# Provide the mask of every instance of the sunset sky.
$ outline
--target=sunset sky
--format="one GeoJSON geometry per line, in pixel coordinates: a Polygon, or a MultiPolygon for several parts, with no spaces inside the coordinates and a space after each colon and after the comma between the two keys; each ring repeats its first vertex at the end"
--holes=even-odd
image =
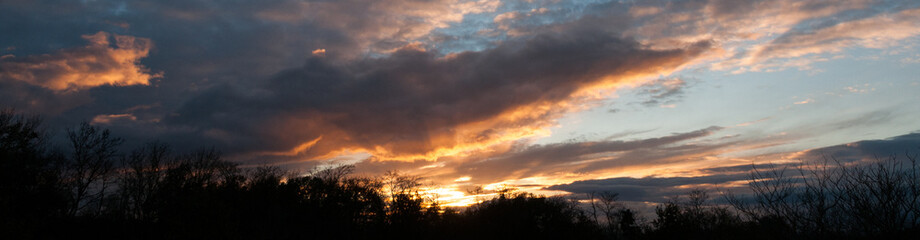
{"type": "Polygon", "coordinates": [[[297,171],[354,163],[358,174],[375,175],[391,170],[422,176],[429,189],[451,205],[462,205],[476,200],[466,191],[480,185],[488,192],[504,186],[545,194],[614,191],[627,201],[656,202],[692,188],[726,189],[743,185],[751,166],[770,166],[831,157],[852,161],[920,151],[920,1],[794,1],[700,0],[696,1],[432,0],[111,1],[107,0],[59,1],[9,0],[0,2],[0,107],[42,116],[46,128],[57,135],[83,121],[112,130],[115,135],[126,139],[125,150],[158,139],[181,151],[212,146],[243,166],[275,165],[297,171]]]}

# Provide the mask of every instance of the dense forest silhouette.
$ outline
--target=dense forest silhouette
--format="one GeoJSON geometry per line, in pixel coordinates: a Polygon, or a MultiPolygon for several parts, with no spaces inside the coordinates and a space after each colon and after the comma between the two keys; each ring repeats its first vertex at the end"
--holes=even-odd
{"type": "Polygon", "coordinates": [[[342,166],[305,173],[291,173],[272,166],[245,168],[223,159],[218,151],[207,148],[187,153],[177,153],[166,144],[154,141],[126,152],[119,148],[124,141],[107,130],[85,123],[66,131],[69,146],[56,148],[49,143],[51,136],[43,130],[40,119],[5,110],[0,113],[0,236],[5,239],[61,239],[66,238],[111,239],[582,239],[908,239],[920,234],[920,172],[916,155],[857,164],[832,160],[789,168],[754,169],[751,173],[750,194],[727,194],[712,198],[705,190],[692,190],[686,195],[658,205],[652,219],[644,219],[639,213],[620,202],[616,193],[600,192],[578,198],[548,197],[507,189],[499,191],[495,197],[462,209],[443,208],[433,199],[420,192],[420,178],[392,172],[376,177],[359,177],[352,174],[353,166],[342,166]]]}

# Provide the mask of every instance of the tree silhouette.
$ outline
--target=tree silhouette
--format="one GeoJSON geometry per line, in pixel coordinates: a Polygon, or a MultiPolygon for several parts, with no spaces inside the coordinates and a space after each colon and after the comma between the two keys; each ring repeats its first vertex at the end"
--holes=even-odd
{"type": "Polygon", "coordinates": [[[113,172],[115,168],[115,157],[122,139],[111,136],[109,130],[101,130],[83,121],[78,128],[66,130],[72,153],[63,165],[63,184],[70,192],[70,201],[67,211],[67,215],[74,216],[81,213],[92,214],[100,212],[103,206],[102,202],[109,191],[113,180],[113,172]],[[85,209],[89,206],[95,209],[85,209]]]}
{"type": "Polygon", "coordinates": [[[606,236],[610,238],[623,239],[629,239],[638,237],[643,232],[639,224],[635,210],[630,209],[626,207],[618,202],[619,194],[610,192],[593,193],[587,194],[590,208],[590,212],[595,224],[602,228],[606,236]],[[603,219],[599,219],[598,214],[599,213],[603,219]]]}
{"type": "Polygon", "coordinates": [[[56,159],[61,158],[48,150],[47,142],[48,136],[41,128],[41,120],[37,117],[27,117],[16,113],[12,110],[0,110],[0,235],[13,239],[37,238],[37,233],[53,226],[66,206],[66,194],[60,186],[60,179],[55,164],[56,159]]]}
{"type": "Polygon", "coordinates": [[[651,235],[655,238],[664,239],[682,238],[685,239],[733,239],[743,235],[742,231],[741,219],[731,212],[725,207],[707,204],[709,197],[706,190],[696,189],[689,192],[686,199],[680,197],[676,197],[665,203],[656,207],[656,211],[657,219],[652,222],[655,227],[655,232],[651,235]]]}
{"type": "Polygon", "coordinates": [[[537,196],[527,193],[501,192],[498,197],[470,207],[465,214],[468,219],[466,230],[476,234],[468,237],[486,236],[490,238],[515,239],[595,239],[601,237],[601,232],[595,226],[592,219],[578,206],[562,198],[537,196]]]}
{"type": "Polygon", "coordinates": [[[125,218],[134,220],[147,221],[154,221],[157,219],[156,198],[164,179],[168,164],[172,157],[169,148],[164,144],[160,142],[151,142],[134,150],[126,157],[122,159],[123,174],[120,179],[119,198],[120,201],[116,207],[123,213],[125,218]]]}

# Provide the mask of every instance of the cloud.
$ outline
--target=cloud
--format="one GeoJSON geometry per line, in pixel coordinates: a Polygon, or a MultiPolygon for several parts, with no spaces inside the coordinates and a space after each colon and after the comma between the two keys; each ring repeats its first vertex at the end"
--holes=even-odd
{"type": "Polygon", "coordinates": [[[638,89],[640,94],[643,95],[648,96],[648,100],[642,102],[642,105],[649,106],[659,106],[663,107],[668,106],[674,106],[674,103],[680,101],[684,94],[684,90],[688,87],[688,83],[680,78],[662,78],[642,84],[638,89]]]}
{"type": "Polygon", "coordinates": [[[90,122],[92,124],[110,124],[115,121],[135,121],[138,119],[132,114],[110,114],[106,115],[98,115],[93,118],[90,122]]]}
{"type": "Polygon", "coordinates": [[[865,161],[879,159],[884,159],[891,156],[903,156],[903,154],[917,154],[920,150],[920,133],[915,132],[886,139],[872,140],[865,140],[844,144],[807,150],[797,153],[794,157],[804,160],[811,161],[820,161],[826,158],[833,158],[843,162],[852,162],[865,161]]]}
{"type": "Polygon", "coordinates": [[[758,47],[752,52],[750,61],[761,62],[771,59],[795,58],[813,54],[832,53],[838,53],[850,47],[885,48],[907,38],[920,35],[920,9],[909,9],[893,13],[886,13],[863,19],[841,22],[825,27],[811,29],[791,31],[775,39],[768,44],[758,47]]]}
{"type": "Polygon", "coordinates": [[[361,0],[347,0],[343,1],[284,1],[264,7],[254,13],[255,17],[262,20],[293,25],[309,25],[339,31],[355,42],[356,46],[352,46],[364,51],[384,52],[418,40],[436,29],[449,27],[449,24],[462,22],[465,15],[487,12],[493,12],[501,3],[497,0],[482,0],[474,1],[452,0],[419,1],[415,0],[389,0],[385,1],[361,0]]]}
{"type": "MultiPolygon", "coordinates": [[[[886,139],[876,140],[867,140],[850,143],[818,148],[795,153],[771,154],[749,157],[760,160],[748,164],[732,165],[704,168],[696,170],[690,169],[682,169],[693,175],[685,177],[657,177],[653,176],[640,178],[626,177],[607,178],[575,181],[570,183],[547,186],[546,190],[558,190],[574,193],[608,192],[620,193],[621,200],[628,201],[639,201],[662,202],[669,197],[684,194],[694,188],[701,188],[713,190],[724,190],[729,189],[734,192],[748,192],[746,182],[751,179],[750,172],[755,169],[762,171],[769,171],[773,169],[786,169],[793,172],[786,174],[798,174],[796,168],[802,163],[825,163],[824,160],[832,158],[844,163],[868,161],[906,154],[916,154],[920,149],[920,133],[911,133],[886,139]],[[791,162],[777,157],[781,155],[791,155],[790,158],[799,160],[791,162]]],[[[831,164],[835,162],[826,162],[831,164]]]]}
{"type": "MultiPolygon", "coordinates": [[[[714,70],[738,73],[750,71],[774,71],[792,68],[811,70],[811,63],[831,59],[820,54],[839,52],[843,49],[854,47],[878,48],[896,44],[899,40],[918,35],[913,12],[918,4],[856,0],[823,1],[819,0],[702,0],[698,1],[656,1],[628,2],[606,1],[587,3],[562,1],[542,2],[510,6],[510,11],[503,9],[501,14],[493,15],[490,33],[515,37],[534,35],[566,29],[578,29],[596,32],[614,32],[626,37],[633,38],[652,49],[668,49],[677,48],[701,41],[712,41],[714,49],[697,59],[696,63],[714,70]],[[537,14],[527,13],[536,6],[546,10],[537,14]]],[[[456,41],[471,41],[462,37],[456,41]]]]}
{"type": "Polygon", "coordinates": [[[768,0],[764,1],[750,0],[711,0],[707,1],[687,1],[673,2],[651,1],[629,6],[631,13],[642,13],[641,16],[654,16],[636,20],[628,33],[641,38],[649,44],[664,46],[679,45],[688,41],[697,41],[701,39],[712,39],[720,43],[727,43],[767,38],[775,34],[781,34],[791,29],[796,25],[806,20],[831,16],[847,10],[862,9],[869,5],[864,1],[814,1],[768,0]]]}
{"type": "Polygon", "coordinates": [[[496,23],[498,23],[509,20],[513,20],[519,17],[520,17],[520,13],[516,12],[505,12],[494,17],[493,20],[496,23]]]}
{"type": "Polygon", "coordinates": [[[769,45],[758,48],[752,55],[755,61],[761,61],[768,58],[788,58],[799,57],[811,54],[832,53],[841,51],[845,48],[859,46],[873,48],[881,48],[889,46],[909,37],[920,35],[920,9],[909,9],[894,13],[886,13],[864,19],[842,22],[821,28],[793,31],[787,33],[782,36],[771,41],[769,45]]]}
{"type": "Polygon", "coordinates": [[[655,15],[661,12],[662,10],[661,8],[653,6],[644,6],[638,5],[640,6],[634,6],[629,9],[629,14],[634,17],[642,17],[646,16],[655,15]]]}
{"type": "Polygon", "coordinates": [[[748,173],[741,174],[722,174],[694,177],[654,177],[636,178],[626,177],[577,181],[567,184],[554,185],[544,188],[550,190],[559,190],[577,194],[581,193],[604,192],[619,193],[620,200],[625,201],[654,202],[665,202],[668,198],[685,194],[694,188],[703,186],[707,186],[711,188],[715,186],[726,186],[734,182],[748,180],[748,173]]]}
{"type": "Polygon", "coordinates": [[[134,85],[148,85],[151,79],[162,77],[162,73],[153,73],[139,63],[140,59],[146,57],[153,45],[150,39],[102,32],[94,34],[81,36],[90,43],[83,47],[77,48],[63,49],[51,54],[35,55],[23,57],[3,57],[0,61],[0,81],[20,81],[57,91],[75,91],[105,85],[123,86],[134,85]]]}
{"type": "Polygon", "coordinates": [[[614,4],[599,4],[598,8],[628,8],[632,17],[629,27],[625,28],[624,35],[634,37],[643,43],[655,47],[668,48],[702,40],[711,40],[715,49],[700,58],[700,63],[714,70],[736,73],[751,71],[775,71],[790,68],[809,70],[812,63],[831,59],[824,54],[837,54],[846,49],[855,47],[880,48],[901,44],[908,38],[920,35],[917,4],[902,2],[840,0],[836,1],[754,0],[709,0],[705,1],[650,1],[626,6],[614,4]]]}
{"type": "Polygon", "coordinates": [[[672,71],[708,48],[705,42],[682,49],[656,51],[644,49],[635,42],[604,34],[585,35],[547,34],[502,44],[480,52],[465,52],[444,57],[435,52],[428,52],[413,48],[404,48],[387,57],[342,62],[313,57],[303,67],[282,72],[256,89],[241,89],[232,85],[215,88],[189,100],[174,114],[165,120],[168,124],[191,127],[203,132],[214,130],[238,133],[233,139],[251,139],[236,143],[234,147],[263,148],[262,151],[285,152],[323,135],[302,157],[309,159],[348,149],[354,151],[367,151],[381,159],[435,159],[443,156],[461,154],[488,146],[539,134],[563,114],[578,106],[579,94],[598,88],[605,88],[640,78],[672,71]]]}
{"type": "Polygon", "coordinates": [[[702,155],[711,154],[713,150],[725,144],[694,144],[687,141],[703,138],[721,129],[720,127],[712,127],[684,133],[677,133],[663,137],[626,141],[614,140],[562,143],[521,147],[502,154],[474,161],[468,161],[447,166],[455,171],[451,174],[474,176],[477,181],[488,183],[514,179],[544,176],[555,176],[575,174],[591,174],[606,173],[613,170],[638,167],[689,160],[702,155]]]}
{"type": "Polygon", "coordinates": [[[317,49],[311,52],[313,56],[324,57],[326,53],[326,50],[324,49],[317,49]]]}
{"type": "Polygon", "coordinates": [[[796,105],[800,105],[804,104],[813,103],[814,101],[813,99],[809,98],[801,101],[795,102],[793,103],[796,105]]]}

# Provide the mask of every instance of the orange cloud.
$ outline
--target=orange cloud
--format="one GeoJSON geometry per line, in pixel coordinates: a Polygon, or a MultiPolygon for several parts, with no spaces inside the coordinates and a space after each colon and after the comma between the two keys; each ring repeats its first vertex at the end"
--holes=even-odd
{"type": "Polygon", "coordinates": [[[653,15],[660,13],[662,10],[661,8],[652,6],[634,6],[629,9],[629,14],[634,17],[642,17],[646,16],[653,15]]]}
{"type": "Polygon", "coordinates": [[[326,54],[326,49],[316,49],[310,53],[314,56],[320,57],[324,57],[326,54]]]}
{"type": "Polygon", "coordinates": [[[291,156],[295,156],[299,154],[302,154],[309,150],[321,140],[322,140],[322,136],[310,141],[302,143],[289,151],[285,152],[272,152],[266,153],[264,154],[272,155],[291,156]]]}
{"type": "Polygon", "coordinates": [[[793,104],[799,105],[806,104],[814,102],[814,100],[809,98],[810,99],[806,99],[802,101],[796,102],[793,104]]]}
{"type": "Polygon", "coordinates": [[[509,20],[513,20],[519,17],[520,14],[517,12],[507,12],[499,14],[493,18],[494,23],[498,23],[509,20]]]}
{"type": "Polygon", "coordinates": [[[136,121],[137,119],[133,114],[127,113],[129,114],[117,114],[99,115],[95,116],[90,123],[93,124],[110,124],[115,121],[121,120],[136,121]]]}
{"type": "Polygon", "coordinates": [[[147,57],[153,45],[151,39],[101,32],[94,34],[81,36],[90,43],[83,47],[59,50],[55,53],[22,57],[3,57],[0,61],[0,80],[9,81],[20,81],[57,91],[75,91],[103,85],[125,86],[132,85],[148,85],[151,79],[162,77],[162,73],[152,73],[139,63],[140,59],[147,57]]]}

